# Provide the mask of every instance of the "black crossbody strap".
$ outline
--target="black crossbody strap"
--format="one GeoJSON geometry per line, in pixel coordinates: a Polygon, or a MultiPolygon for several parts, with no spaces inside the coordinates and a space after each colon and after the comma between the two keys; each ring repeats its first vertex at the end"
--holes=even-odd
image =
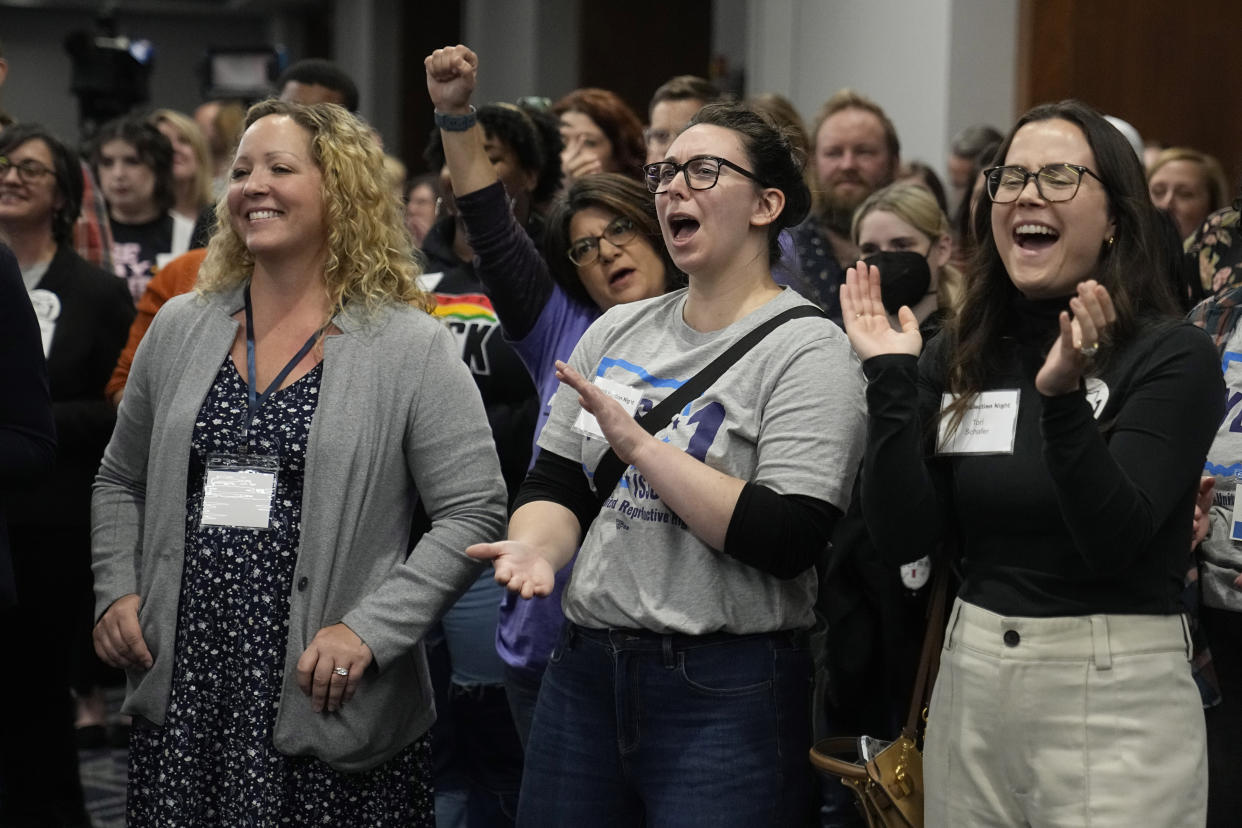
{"type": "MultiPolygon", "coordinates": [[[[814,316],[828,318],[824,311],[813,305],[801,305],[782,312],[759,325],[740,338],[722,354],[636,421],[649,433],[654,434],[670,422],[675,413],[700,396],[734,364],[771,332],[786,322],[793,319],[814,316]]],[[[594,479],[597,499],[601,506],[612,493],[625,470],[626,466],[610,447],[595,469],[594,479]]]]}

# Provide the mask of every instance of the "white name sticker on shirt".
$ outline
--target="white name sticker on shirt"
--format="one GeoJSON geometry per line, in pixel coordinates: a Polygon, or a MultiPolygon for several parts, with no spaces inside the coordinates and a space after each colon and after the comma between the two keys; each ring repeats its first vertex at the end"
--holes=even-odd
{"type": "MultiPolygon", "coordinates": [[[[606,394],[619,402],[632,417],[642,399],[640,390],[601,376],[596,376],[593,383],[606,394]]],[[[579,413],[573,427],[576,432],[593,438],[606,439],[594,415],[583,409],[579,413]]]]}
{"type": "MultiPolygon", "coordinates": [[[[950,417],[942,416],[939,423],[937,447],[938,454],[1013,454],[1019,401],[1019,389],[980,392],[966,411],[954,431],[949,435],[950,417]]],[[[955,396],[945,393],[942,402],[942,411],[953,402],[955,396]]]]}
{"type": "Polygon", "coordinates": [[[45,289],[37,288],[28,292],[29,297],[39,323],[44,354],[46,359],[50,354],[50,350],[57,323],[62,307],[59,297],[54,293],[45,289]]]}
{"type": "Polygon", "coordinates": [[[241,464],[229,457],[229,462],[221,463],[209,458],[204,485],[202,524],[268,530],[270,526],[270,515],[274,494],[278,464],[274,458],[258,457],[241,464]]]}
{"type": "Polygon", "coordinates": [[[1098,420],[1109,399],[1109,389],[1102,379],[1092,377],[1085,380],[1085,393],[1087,401],[1091,405],[1094,418],[1098,420]]]}
{"type": "Polygon", "coordinates": [[[926,585],[930,577],[932,564],[929,556],[924,556],[916,561],[900,565],[900,574],[903,585],[908,589],[917,590],[926,585]]]}

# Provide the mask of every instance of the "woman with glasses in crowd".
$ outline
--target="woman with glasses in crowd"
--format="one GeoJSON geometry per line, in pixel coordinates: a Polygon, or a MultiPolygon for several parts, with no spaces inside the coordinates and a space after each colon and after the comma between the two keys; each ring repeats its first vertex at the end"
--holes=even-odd
{"type": "Polygon", "coordinates": [[[868,376],[869,433],[862,475],[862,507],[876,547],[893,562],[917,558],[951,535],[963,581],[950,619],[929,718],[924,756],[928,826],[984,824],[1202,825],[1206,778],[1203,714],[1188,660],[1189,637],[1180,604],[1198,477],[1223,408],[1219,365],[1207,336],[1180,321],[1168,286],[1171,263],[1137,158],[1124,138],[1097,113],[1076,101],[1034,108],[1020,119],[999,150],[1000,165],[986,170],[988,199],[974,216],[980,253],[959,315],[924,347],[914,314],[903,307],[896,330],[882,304],[878,273],[861,262],[849,272],[842,298],[846,328],[868,376]]]}
{"type": "Polygon", "coordinates": [[[128,671],[129,687],[124,710],[135,717],[130,746],[128,818],[135,825],[351,824],[385,826],[434,826],[428,729],[435,715],[422,636],[479,572],[461,549],[501,527],[505,496],[482,405],[449,331],[429,314],[397,197],[380,176],[381,153],[368,128],[342,107],[268,101],[251,108],[195,294],[174,297],[159,311],[136,354],[93,499],[97,650],[105,660],[128,671]],[[425,510],[430,526],[410,549],[415,505],[425,510]]]}
{"type": "Polygon", "coordinates": [[[690,286],[659,298],[612,307],[584,334],[568,363],[557,363],[561,386],[540,439],[541,453],[520,494],[506,541],[474,547],[468,553],[492,560],[497,579],[524,597],[549,593],[556,573],[582,544],[563,601],[568,622],[542,683],[527,752],[519,825],[583,825],[606,817],[614,824],[794,825],[807,818],[810,663],[803,632],[812,625],[813,563],[845,505],[862,441],[861,375],[840,329],[813,315],[783,322],[653,435],[635,421],[754,328],[808,303],[770,278],[779,232],[805,216],[811,200],[800,165],[783,136],[758,114],[737,105],[708,105],[671,145],[667,160],[645,167],[665,242],[690,286]],[[593,489],[594,473],[610,446],[624,469],[616,486],[593,489]]]}
{"type": "MultiPolygon", "coordinates": [[[[463,45],[438,49],[425,60],[429,93],[441,123],[439,136],[461,222],[473,248],[476,272],[488,292],[506,340],[521,359],[539,392],[540,407],[534,437],[541,431],[557,386],[554,361],[567,360],[582,334],[601,313],[614,305],[658,296],[677,284],[678,273],[665,251],[650,193],[632,179],[605,172],[577,180],[551,210],[543,231],[543,256],[509,205],[507,188],[489,152],[485,124],[475,125],[469,114],[478,68],[478,55],[463,45]]],[[[526,741],[543,670],[564,620],[560,607],[560,592],[570,573],[566,567],[552,596],[527,602],[507,593],[501,605],[496,647],[504,663],[506,693],[522,742],[526,741]]]]}

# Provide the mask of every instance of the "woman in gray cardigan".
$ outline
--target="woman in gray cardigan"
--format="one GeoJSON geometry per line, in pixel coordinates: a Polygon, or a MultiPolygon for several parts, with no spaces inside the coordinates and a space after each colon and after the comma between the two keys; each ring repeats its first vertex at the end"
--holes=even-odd
{"type": "Polygon", "coordinates": [[[128,805],[130,824],[271,824],[288,819],[329,824],[432,825],[426,731],[434,716],[421,636],[474,578],[477,566],[461,550],[500,531],[504,517],[504,489],[481,402],[448,332],[428,315],[397,203],[375,176],[381,154],[363,125],[338,106],[267,102],[251,108],[196,292],[172,299],[160,312],[140,347],[93,495],[94,563],[98,621],[94,637],[99,655],[129,673],[125,712],[133,714],[128,805]],[[407,557],[411,520],[420,501],[432,524],[407,557]]]}

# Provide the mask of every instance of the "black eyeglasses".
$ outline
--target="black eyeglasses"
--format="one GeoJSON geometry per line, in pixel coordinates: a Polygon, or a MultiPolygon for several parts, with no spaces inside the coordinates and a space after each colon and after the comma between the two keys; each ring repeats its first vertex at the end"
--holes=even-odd
{"type": "Polygon", "coordinates": [[[627,217],[621,216],[612,221],[605,227],[602,235],[585,236],[573,241],[567,252],[568,258],[577,266],[582,267],[594,263],[599,257],[601,239],[605,239],[618,248],[632,241],[637,236],[637,229],[633,221],[627,217]]]}
{"type": "Polygon", "coordinates": [[[996,166],[984,170],[988,198],[995,203],[1010,203],[1016,201],[1030,179],[1034,177],[1040,197],[1049,202],[1064,202],[1074,198],[1079,188],[1084,175],[1089,175],[1102,183],[1102,179],[1087,167],[1075,164],[1061,163],[1046,165],[1035,171],[1029,171],[1020,166],[996,166]]]}
{"type": "Polygon", "coordinates": [[[30,183],[44,176],[55,174],[52,169],[31,159],[27,159],[20,162],[14,162],[5,156],[0,156],[0,178],[5,177],[10,169],[16,169],[21,180],[26,183],[30,183]]]}
{"type": "Polygon", "coordinates": [[[665,193],[671,185],[677,173],[682,173],[689,188],[695,190],[709,190],[717,184],[722,167],[727,167],[757,182],[757,177],[749,171],[723,158],[705,155],[691,158],[683,164],[668,161],[664,161],[647,164],[643,168],[648,189],[653,194],[665,193]]]}

